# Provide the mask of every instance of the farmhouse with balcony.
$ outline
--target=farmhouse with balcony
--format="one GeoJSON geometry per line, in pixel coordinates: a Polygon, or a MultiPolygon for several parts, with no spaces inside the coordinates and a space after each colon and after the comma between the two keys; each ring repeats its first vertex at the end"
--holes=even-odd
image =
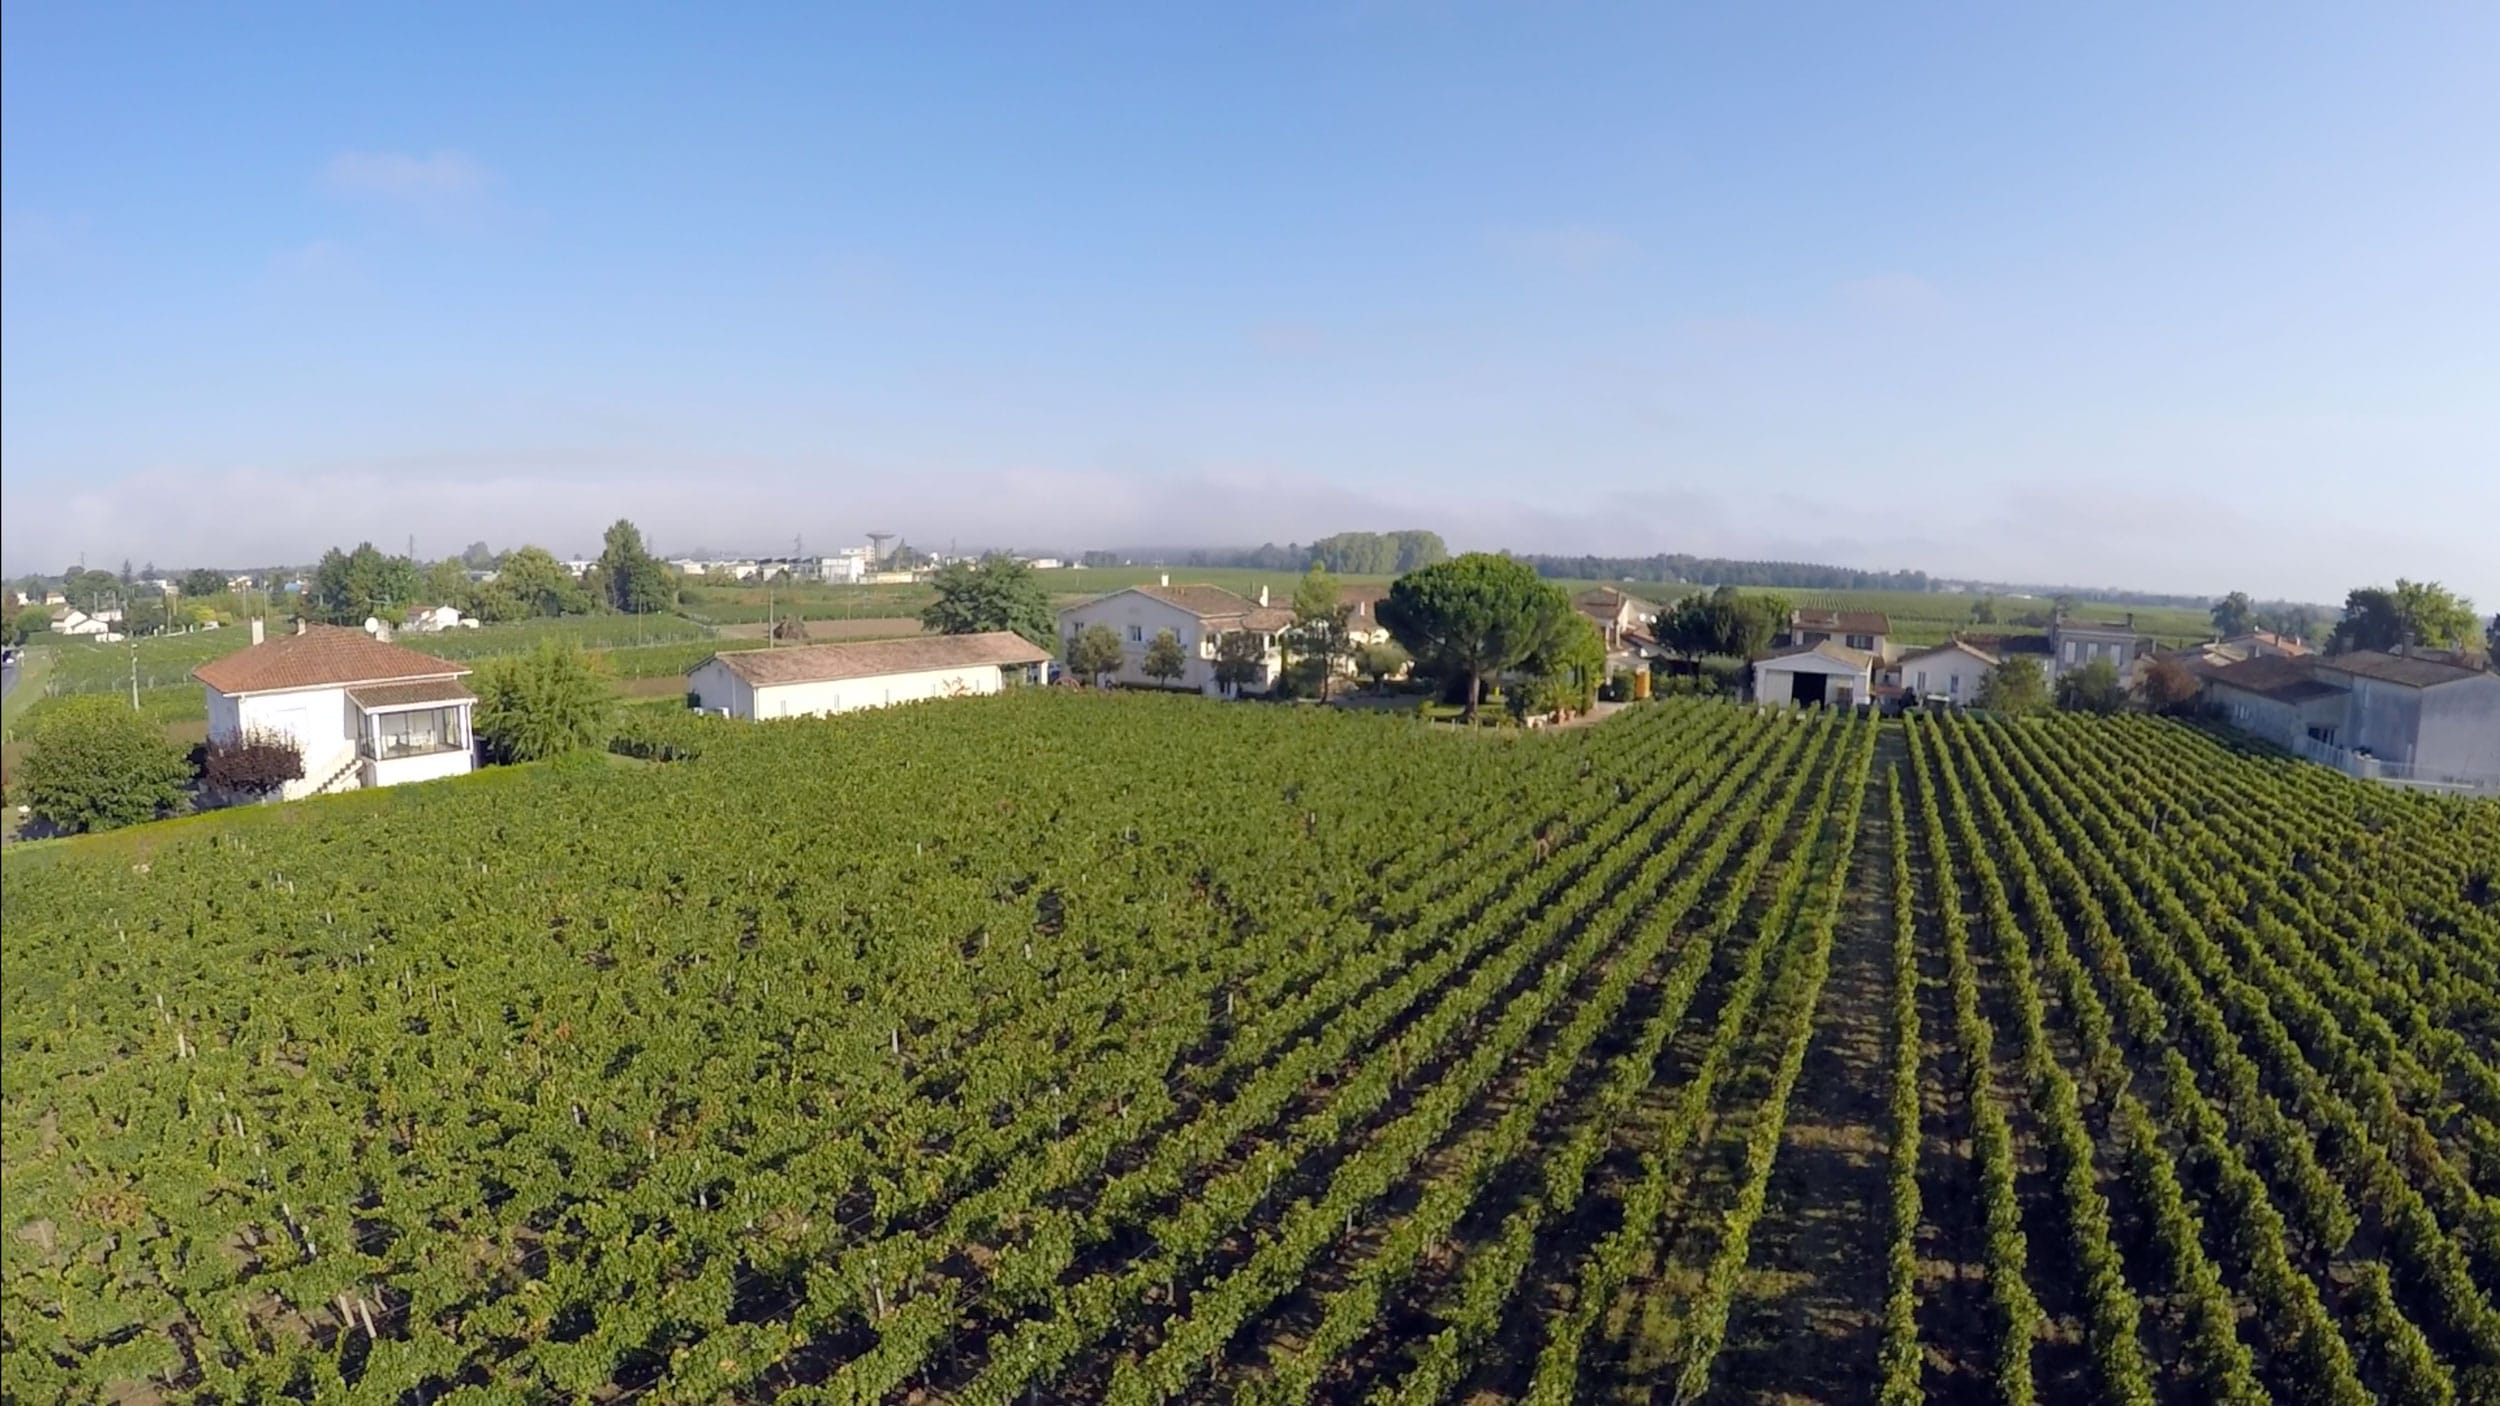
{"type": "Polygon", "coordinates": [[[414,651],[351,628],[311,625],[275,639],[265,638],[261,621],[253,621],[251,646],[197,667],[192,674],[205,688],[210,741],[231,741],[251,732],[293,739],[304,762],[304,776],[282,788],[284,799],[465,774],[474,768],[470,721],[476,696],[461,682],[467,667],[414,651]]]}
{"type": "Polygon", "coordinates": [[[1167,575],[1157,585],[1132,587],[1061,609],[1058,616],[1063,655],[1086,629],[1098,624],[1110,627],[1121,643],[1123,660],[1111,678],[1125,684],[1184,688],[1219,697],[1224,690],[1215,677],[1217,643],[1226,635],[1244,631],[1258,638],[1261,659],[1255,677],[1241,688],[1247,693],[1267,693],[1282,673],[1282,637],[1294,619],[1290,610],[1270,603],[1268,589],[1262,586],[1255,600],[1209,584],[1170,585],[1167,575]],[[1168,684],[1143,671],[1147,648],[1166,629],[1176,634],[1185,663],[1182,675],[1168,684]]]}
{"type": "Polygon", "coordinates": [[[701,709],[752,720],[825,715],[929,699],[995,694],[1011,683],[1039,682],[1051,656],[1013,633],[995,632],[717,653],[688,672],[690,700],[701,709]]]}

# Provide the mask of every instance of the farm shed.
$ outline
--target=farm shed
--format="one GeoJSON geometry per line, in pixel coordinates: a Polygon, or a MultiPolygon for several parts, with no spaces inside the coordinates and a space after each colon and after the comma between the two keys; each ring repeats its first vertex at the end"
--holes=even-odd
{"type": "Polygon", "coordinates": [[[926,699],[998,693],[1011,678],[1017,682],[1039,681],[1050,655],[1011,632],[988,633],[729,652],[712,655],[688,673],[688,689],[697,707],[749,719],[822,715],[926,699]]]}
{"type": "Polygon", "coordinates": [[[1873,698],[1873,672],[1877,656],[1825,640],[1755,661],[1754,700],[1774,706],[1853,706],[1873,698]]]}

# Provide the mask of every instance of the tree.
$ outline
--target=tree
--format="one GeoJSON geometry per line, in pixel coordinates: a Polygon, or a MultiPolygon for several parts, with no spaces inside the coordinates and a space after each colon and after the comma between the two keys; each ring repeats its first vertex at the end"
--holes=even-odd
{"type": "Polygon", "coordinates": [[[2316,629],[2316,616],[2307,606],[2290,605],[2260,613],[2259,620],[2260,627],[2292,640],[2308,640],[2316,629]]]}
{"type": "Polygon", "coordinates": [[[204,597],[222,594],[227,588],[227,578],[219,572],[204,568],[196,568],[185,572],[178,580],[178,588],[181,594],[191,597],[204,597]]]}
{"type": "Polygon", "coordinates": [[[1397,676],[1411,666],[1412,656],[1392,639],[1363,644],[1356,652],[1355,666],[1359,674],[1369,679],[1375,690],[1384,689],[1388,679],[1397,676]]]}
{"type": "Polygon", "coordinates": [[[1287,633],[1292,650],[1299,656],[1317,662],[1317,698],[1326,702],[1332,677],[1341,663],[1351,658],[1353,647],[1349,634],[1350,606],[1343,600],[1337,579],[1314,563],[1298,584],[1293,598],[1293,622],[1287,633]]]}
{"type": "Polygon", "coordinates": [[[1505,556],[1471,553],[1400,576],[1379,608],[1380,619],[1393,635],[1428,671],[1445,679],[1464,678],[1467,716],[1472,721],[1482,696],[1484,678],[1513,667],[1534,655],[1574,613],[1569,598],[1525,563],[1505,556]]]}
{"type": "Polygon", "coordinates": [[[1538,711],[1568,709],[1584,712],[1593,706],[1604,673],[1606,657],[1604,642],[1594,623],[1574,610],[1561,620],[1536,652],[1519,665],[1535,684],[1533,692],[1538,711]]]}
{"type": "Polygon", "coordinates": [[[604,744],[613,701],[609,689],[586,655],[568,643],[548,639],[528,654],[484,661],[471,677],[477,696],[474,729],[490,760],[506,762],[530,761],[604,744]]]}
{"type": "Polygon", "coordinates": [[[1186,669],[1186,659],[1177,634],[1169,628],[1158,632],[1146,649],[1141,668],[1146,675],[1168,685],[1182,677],[1186,669]]]}
{"type": "Polygon", "coordinates": [[[458,558],[448,558],[434,563],[425,570],[423,590],[428,603],[447,605],[466,611],[471,605],[474,592],[465,567],[458,558]]]}
{"type": "Polygon", "coordinates": [[[2329,652],[2339,653],[2357,650],[2390,651],[2410,644],[2459,649],[2472,637],[2476,622],[2471,603],[2435,582],[2416,583],[2399,577],[2394,590],[2374,587],[2357,588],[2348,593],[2344,614],[2329,640],[2329,652]]]}
{"type": "Polygon", "coordinates": [[[286,783],[304,778],[304,764],[300,745],[291,734],[251,729],[228,739],[208,741],[201,754],[201,778],[208,786],[223,792],[262,796],[281,790],[286,783]]]}
{"type": "Polygon", "coordinates": [[[1217,642],[1213,673],[1216,682],[1229,696],[1260,681],[1267,665],[1267,650],[1257,631],[1237,630],[1220,635],[1217,642]]]}
{"type": "Polygon", "coordinates": [[[1997,620],[1996,604],[1993,597],[1984,596],[1973,602],[1970,613],[1970,621],[1974,624],[1994,624],[1997,620]]]}
{"type": "Polygon", "coordinates": [[[460,559],[465,568],[476,570],[485,570],[493,568],[496,563],[496,556],[491,550],[486,541],[473,541],[462,553],[460,559]]]}
{"type": "Polygon", "coordinates": [[[161,633],[170,622],[166,596],[143,585],[133,590],[123,606],[123,618],[120,628],[122,633],[135,637],[161,633]]]}
{"type": "Polygon", "coordinates": [[[2201,692],[2201,682],[2192,671],[2175,659],[2162,658],[2150,661],[2142,671],[2137,688],[2140,700],[2147,710],[2158,714],[2177,716],[2193,713],[2201,692]]]}
{"type": "Polygon", "coordinates": [[[942,568],[932,580],[938,598],[920,614],[923,627],[945,635],[1009,631],[1040,647],[1049,649],[1056,639],[1056,620],[1045,587],[1029,566],[1004,554],[991,554],[977,564],[957,562],[942,568]]]}
{"type": "Polygon", "coordinates": [[[1982,681],[1977,696],[1977,707],[1988,711],[2017,714],[2037,711],[2046,705],[2048,692],[2041,666],[2037,660],[2026,656],[2016,656],[2005,659],[1989,671],[1982,681]]]}
{"type": "Polygon", "coordinates": [[[768,633],[771,639],[785,643],[803,643],[810,637],[803,616],[794,608],[791,612],[781,615],[771,623],[768,633]]]}
{"type": "Polygon", "coordinates": [[[2115,664],[2108,659],[2096,659],[2079,668],[2066,672],[2058,678],[2055,692],[2057,706],[2063,710],[2107,715],[2120,711],[2126,703],[2126,693],[2115,664]]]}
{"type": "Polygon", "coordinates": [[[118,576],[119,583],[126,588],[134,584],[136,574],[130,559],[126,558],[122,562],[118,576]]]}
{"type": "Polygon", "coordinates": [[[676,605],[675,591],[668,568],[646,549],[640,530],[629,520],[620,518],[606,530],[598,568],[604,583],[604,602],[619,612],[635,614],[661,613],[676,605]]]}
{"type": "Polygon", "coordinates": [[[507,554],[493,581],[480,584],[472,594],[471,611],[483,620],[497,622],[585,613],[592,607],[589,594],[563,563],[541,546],[525,546],[507,554]]]}
{"type": "Polygon", "coordinates": [[[406,557],[387,556],[366,541],[349,553],[333,548],[324,554],[314,571],[305,608],[312,618],[337,624],[357,625],[369,617],[389,620],[424,592],[417,566],[406,557]]]}
{"type": "Polygon", "coordinates": [[[1070,643],[1067,664],[1070,670],[1090,684],[1099,685],[1105,677],[1117,673],[1123,661],[1123,647],[1117,633],[1108,625],[1096,624],[1087,627],[1070,643]]]}
{"type": "Polygon", "coordinates": [[[19,775],[24,803],[51,826],[69,832],[100,830],[152,820],[182,809],[191,772],[183,751],[167,740],[161,729],[114,697],[104,695],[83,695],[63,699],[33,725],[19,775]]]}
{"type": "Polygon", "coordinates": [[[11,645],[23,645],[33,636],[48,632],[51,627],[50,607],[37,604],[24,607],[15,614],[10,624],[9,637],[11,645]]]}
{"type": "Polygon", "coordinates": [[[2229,639],[2248,634],[2256,626],[2256,613],[2254,603],[2245,592],[2233,591],[2212,607],[2210,614],[2215,631],[2220,638],[2229,639]]]}

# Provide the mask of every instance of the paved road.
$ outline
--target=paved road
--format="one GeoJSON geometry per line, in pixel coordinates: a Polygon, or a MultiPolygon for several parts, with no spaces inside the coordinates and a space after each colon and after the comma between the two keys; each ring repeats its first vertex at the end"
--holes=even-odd
{"type": "Polygon", "coordinates": [[[0,698],[5,698],[14,688],[18,681],[18,664],[14,659],[0,666],[0,698]]]}

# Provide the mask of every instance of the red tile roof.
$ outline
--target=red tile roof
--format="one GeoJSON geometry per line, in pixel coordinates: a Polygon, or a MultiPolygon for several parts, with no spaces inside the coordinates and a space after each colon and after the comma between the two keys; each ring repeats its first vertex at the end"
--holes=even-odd
{"type": "Polygon", "coordinates": [[[312,624],[301,633],[280,636],[201,665],[193,671],[193,677],[218,692],[229,695],[458,677],[469,672],[467,667],[373,638],[360,629],[312,624]]]}

